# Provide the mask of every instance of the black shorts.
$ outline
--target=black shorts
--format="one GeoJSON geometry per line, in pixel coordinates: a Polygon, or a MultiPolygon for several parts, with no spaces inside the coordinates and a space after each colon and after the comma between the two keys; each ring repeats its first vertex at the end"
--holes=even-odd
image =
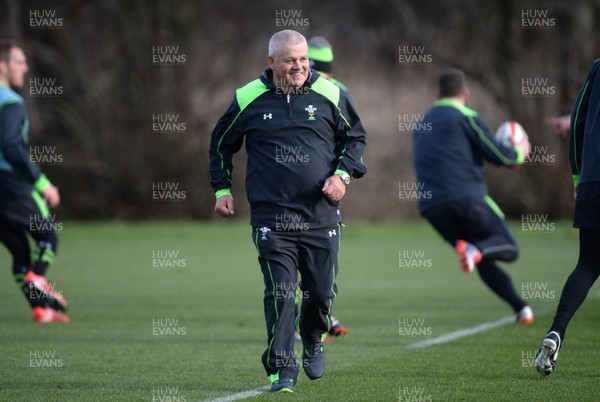
{"type": "Polygon", "coordinates": [[[28,183],[19,178],[11,172],[0,171],[0,221],[25,229],[29,228],[31,223],[48,217],[49,213],[48,206],[38,192],[28,183]]]}
{"type": "Polygon", "coordinates": [[[574,222],[573,226],[580,229],[600,231],[600,182],[591,182],[579,185],[578,188],[574,214],[574,222]]]}
{"type": "Polygon", "coordinates": [[[483,244],[480,248],[488,246],[488,240],[492,239],[490,246],[495,243],[502,244],[516,244],[510,231],[498,206],[489,198],[468,198],[455,200],[424,210],[422,214],[451,246],[455,246],[457,240],[465,240],[476,245],[483,244]]]}

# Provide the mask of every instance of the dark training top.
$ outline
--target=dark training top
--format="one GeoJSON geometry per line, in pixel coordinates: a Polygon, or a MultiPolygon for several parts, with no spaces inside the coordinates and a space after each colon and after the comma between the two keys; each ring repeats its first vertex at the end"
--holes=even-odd
{"type": "Polygon", "coordinates": [[[575,187],[583,183],[600,181],[600,58],[593,63],[593,64],[586,80],[578,95],[571,117],[569,148],[570,161],[575,187]]]}
{"type": "Polygon", "coordinates": [[[424,211],[431,207],[453,200],[472,197],[483,198],[487,196],[487,188],[483,175],[483,165],[484,159],[496,165],[515,165],[524,163],[524,156],[520,149],[507,147],[496,140],[488,127],[478,113],[448,98],[437,100],[413,132],[413,151],[414,165],[418,182],[416,187],[423,196],[418,196],[419,210],[424,211]]]}
{"type": "Polygon", "coordinates": [[[251,209],[251,224],[256,227],[261,226],[275,228],[281,220],[295,220],[313,229],[334,226],[338,223],[338,202],[331,201],[321,191],[326,179],[332,175],[344,172],[355,178],[361,178],[367,170],[361,159],[366,145],[366,135],[358,115],[344,93],[336,86],[313,70],[304,85],[288,94],[284,93],[273,84],[273,71],[267,67],[260,78],[237,90],[233,100],[213,131],[209,150],[211,183],[217,197],[230,193],[233,154],[239,151],[245,138],[247,155],[246,190],[251,209]]]}
{"type": "Polygon", "coordinates": [[[30,161],[29,153],[26,148],[28,140],[28,131],[29,125],[23,98],[14,91],[5,85],[0,84],[0,171],[9,172],[25,183],[32,185],[39,191],[43,191],[50,183],[35,164],[30,161]]]}

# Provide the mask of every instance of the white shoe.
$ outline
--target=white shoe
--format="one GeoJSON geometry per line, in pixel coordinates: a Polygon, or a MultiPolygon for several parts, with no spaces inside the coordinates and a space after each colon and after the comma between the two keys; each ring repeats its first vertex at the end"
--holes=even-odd
{"type": "Polygon", "coordinates": [[[548,376],[553,373],[561,345],[561,339],[559,334],[555,331],[551,331],[545,337],[542,342],[534,362],[534,365],[539,373],[543,375],[548,376]]]}

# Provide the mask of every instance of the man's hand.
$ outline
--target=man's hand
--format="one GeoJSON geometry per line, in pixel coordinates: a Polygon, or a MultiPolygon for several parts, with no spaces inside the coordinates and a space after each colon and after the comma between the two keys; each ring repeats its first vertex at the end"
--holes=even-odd
{"type": "Polygon", "coordinates": [[[553,128],[556,132],[558,134],[563,137],[568,137],[570,130],[570,115],[565,115],[567,116],[552,117],[545,119],[545,124],[553,128]]]}
{"type": "Polygon", "coordinates": [[[516,147],[520,148],[523,153],[525,159],[526,161],[529,156],[531,148],[531,143],[530,145],[529,139],[527,135],[525,135],[522,140],[518,143],[515,144],[516,147]]]}
{"type": "Polygon", "coordinates": [[[232,195],[224,195],[216,200],[215,208],[215,212],[221,216],[226,217],[230,216],[234,214],[234,203],[232,195]]]}
{"type": "Polygon", "coordinates": [[[57,208],[60,203],[60,195],[57,187],[51,184],[45,189],[45,190],[41,192],[42,195],[45,200],[49,205],[52,208],[57,208]]]}
{"type": "Polygon", "coordinates": [[[334,175],[327,178],[322,189],[322,191],[330,200],[335,201],[339,201],[345,196],[346,186],[338,175],[334,175]]]}

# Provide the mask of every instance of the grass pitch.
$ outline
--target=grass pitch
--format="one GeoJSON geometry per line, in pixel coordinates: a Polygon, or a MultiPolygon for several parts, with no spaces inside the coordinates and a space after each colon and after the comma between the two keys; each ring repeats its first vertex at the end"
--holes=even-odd
{"type": "MultiPolygon", "coordinates": [[[[4,279],[0,284],[0,401],[182,401],[209,400],[268,385],[259,359],[267,341],[262,309],[262,281],[249,225],[242,223],[197,224],[193,223],[85,224],[66,222],[61,232],[58,259],[47,275],[70,301],[71,324],[39,325],[31,321],[29,308],[10,275],[10,258],[5,249],[0,250],[4,279]]],[[[532,367],[535,350],[550,324],[565,280],[576,263],[578,249],[577,232],[567,224],[558,224],[550,231],[529,232],[516,224],[512,226],[522,250],[518,262],[505,265],[519,291],[530,297],[537,321],[531,326],[509,325],[424,349],[408,349],[407,345],[512,314],[508,306],[492,295],[475,274],[464,275],[451,248],[426,224],[379,225],[351,223],[345,228],[340,255],[339,291],[333,313],[348,326],[350,335],[327,344],[328,366],[324,379],[312,383],[302,372],[294,395],[262,394],[248,400],[347,401],[485,401],[597,401],[600,390],[598,358],[600,293],[596,285],[572,322],[553,377],[542,379],[532,367]]]]}

